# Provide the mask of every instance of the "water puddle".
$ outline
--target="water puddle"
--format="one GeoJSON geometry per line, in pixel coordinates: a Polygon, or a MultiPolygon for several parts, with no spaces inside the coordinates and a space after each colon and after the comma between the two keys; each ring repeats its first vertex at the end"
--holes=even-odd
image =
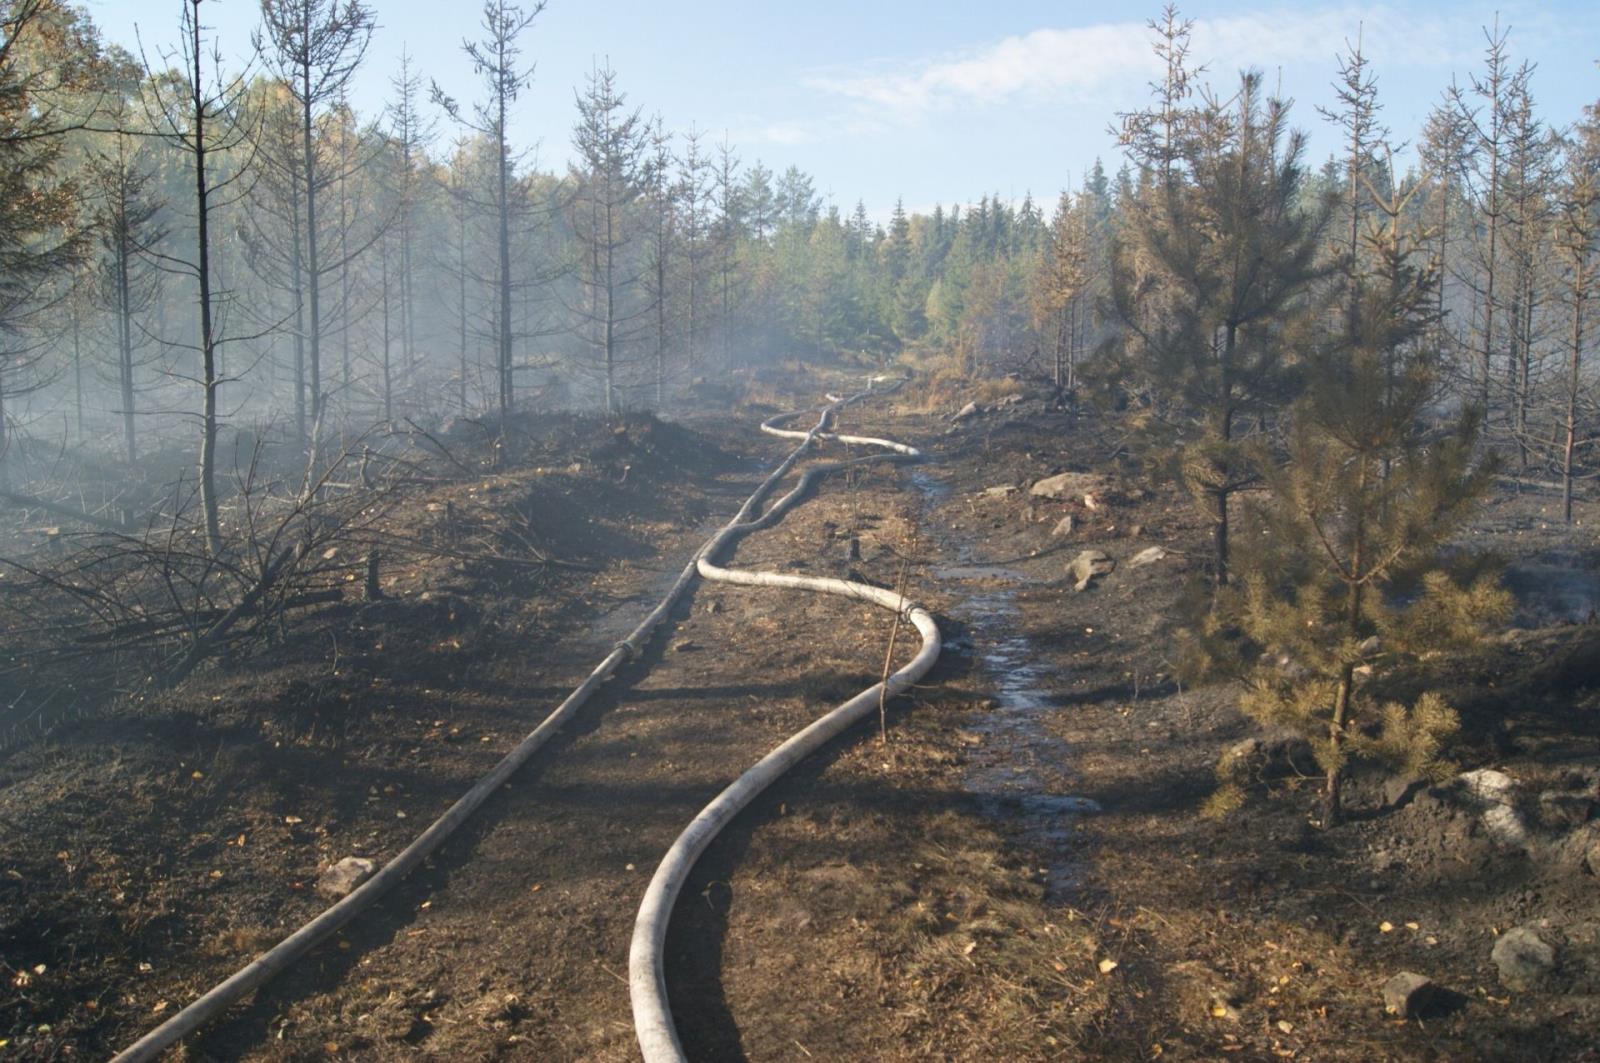
{"type": "Polygon", "coordinates": [[[967,564],[951,564],[953,565],[935,566],[931,571],[932,577],[938,581],[971,581],[990,580],[1016,584],[1026,579],[1023,573],[1015,569],[997,565],[967,564]]]}
{"type": "MultiPolygon", "coordinates": [[[[1072,893],[1079,872],[1073,854],[1073,833],[1079,816],[1101,810],[1091,799],[1063,793],[1072,749],[1046,728],[1043,715],[1051,709],[1047,672],[1029,639],[1021,633],[1021,614],[1016,602],[1016,590],[1028,577],[1007,567],[975,563],[963,555],[952,564],[935,568],[932,575],[945,583],[965,584],[961,601],[950,610],[966,627],[965,635],[948,643],[951,649],[971,654],[994,694],[994,707],[971,726],[980,741],[969,753],[964,785],[979,798],[987,814],[1020,826],[1029,843],[1047,855],[1046,895],[1058,900],[1072,893]]],[[[912,470],[911,479],[929,510],[949,496],[949,486],[922,468],[912,470]]]]}

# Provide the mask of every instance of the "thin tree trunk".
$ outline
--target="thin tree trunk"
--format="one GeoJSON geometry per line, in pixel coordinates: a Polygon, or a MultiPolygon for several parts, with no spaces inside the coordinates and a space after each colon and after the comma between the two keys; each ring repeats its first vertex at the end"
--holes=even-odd
{"type": "Polygon", "coordinates": [[[393,423],[393,403],[391,351],[391,332],[389,254],[386,241],[380,249],[381,275],[382,292],[381,297],[382,325],[382,371],[384,418],[385,423],[393,423]]]}
{"type": "MultiPolygon", "coordinates": [[[[508,153],[506,122],[507,101],[504,89],[497,96],[497,119],[496,123],[498,170],[499,327],[498,342],[499,401],[502,415],[512,410],[514,382],[512,364],[511,319],[510,238],[509,172],[511,164],[508,153]]],[[[499,69],[507,69],[509,64],[504,41],[499,41],[499,69]]]]}
{"type": "Polygon", "coordinates": [[[1574,301],[1566,411],[1565,438],[1563,450],[1563,521],[1570,525],[1573,521],[1573,463],[1576,439],[1577,409],[1581,383],[1580,374],[1584,326],[1583,315],[1587,282],[1586,263],[1580,259],[1576,266],[1573,284],[1574,301]]]}
{"type": "Polygon", "coordinates": [[[307,401],[305,343],[306,336],[303,293],[304,289],[304,264],[302,255],[301,211],[298,178],[291,174],[290,180],[292,253],[291,258],[291,280],[295,302],[294,375],[295,411],[297,438],[303,447],[309,442],[307,401]]]}
{"type": "MultiPolygon", "coordinates": [[[[316,204],[316,162],[313,138],[313,125],[310,62],[301,67],[302,89],[302,141],[306,203],[306,247],[308,274],[307,279],[310,410],[313,433],[321,433],[324,399],[321,381],[320,334],[320,272],[316,204]]],[[[308,5],[303,30],[307,42],[311,39],[308,5]]]]}
{"type": "Polygon", "coordinates": [[[116,262],[119,388],[122,413],[126,461],[131,465],[137,461],[135,423],[131,305],[131,290],[128,265],[130,252],[126,232],[119,228],[115,252],[116,262]]]}
{"type": "Polygon", "coordinates": [[[215,485],[215,455],[217,431],[217,395],[219,383],[212,313],[209,236],[209,192],[206,175],[205,112],[199,15],[196,9],[191,22],[193,62],[194,142],[197,219],[197,273],[201,332],[202,378],[203,388],[202,437],[198,471],[207,545],[213,558],[222,552],[219,505],[215,485]]]}
{"type": "MultiPolygon", "coordinates": [[[[1355,663],[1347,661],[1342,665],[1329,732],[1333,763],[1327,772],[1324,799],[1323,828],[1336,826],[1342,817],[1343,746],[1349,719],[1353,692],[1355,663]]],[[[1365,513],[1363,501],[1358,501],[1354,519],[1352,557],[1347,570],[1346,638],[1353,644],[1359,639],[1365,580],[1365,513]]],[[[1366,459],[1361,458],[1356,499],[1363,500],[1367,485],[1368,469],[1366,459]]]]}
{"type": "Polygon", "coordinates": [[[469,369],[468,342],[468,329],[466,223],[465,209],[462,205],[458,220],[458,286],[460,374],[459,383],[459,402],[462,410],[466,411],[468,407],[468,392],[467,385],[469,369]]]}

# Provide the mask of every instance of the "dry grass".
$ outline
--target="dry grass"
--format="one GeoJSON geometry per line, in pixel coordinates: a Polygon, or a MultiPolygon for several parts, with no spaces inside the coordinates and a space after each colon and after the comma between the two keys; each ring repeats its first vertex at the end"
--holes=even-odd
{"type": "Polygon", "coordinates": [[[973,377],[951,359],[947,359],[935,366],[927,376],[919,378],[909,402],[928,413],[959,408],[969,402],[975,402],[982,406],[1022,392],[1025,388],[1019,380],[1003,377],[973,377]]]}

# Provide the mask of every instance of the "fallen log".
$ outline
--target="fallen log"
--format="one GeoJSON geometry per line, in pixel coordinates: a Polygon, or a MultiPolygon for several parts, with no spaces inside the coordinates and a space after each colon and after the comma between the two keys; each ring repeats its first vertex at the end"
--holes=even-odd
{"type": "Polygon", "coordinates": [[[124,534],[130,530],[126,524],[93,514],[86,513],[68,506],[10,490],[0,490],[0,498],[20,507],[38,508],[61,517],[85,523],[102,529],[124,534]]]}

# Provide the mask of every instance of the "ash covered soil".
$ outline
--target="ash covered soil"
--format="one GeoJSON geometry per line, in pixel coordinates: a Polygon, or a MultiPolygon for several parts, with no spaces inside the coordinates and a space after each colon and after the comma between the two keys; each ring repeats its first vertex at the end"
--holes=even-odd
{"type": "MultiPolygon", "coordinates": [[[[873,722],[813,758],[741,816],[700,862],[673,917],[668,970],[674,1013],[690,1058],[1584,1059],[1600,1036],[1600,829],[1590,822],[1600,780],[1600,633],[1582,621],[1593,604],[1594,503],[1573,531],[1559,526],[1553,497],[1497,496],[1465,538],[1508,557],[1520,628],[1468,657],[1437,661],[1409,681],[1443,690],[1464,715],[1461,767],[1502,772],[1510,785],[1417,789],[1372,773],[1354,781],[1351,821],[1330,832],[1311,827],[1316,785],[1291,773],[1255,785],[1244,808],[1221,820],[1201,815],[1219,753],[1257,735],[1228,687],[1179,688],[1171,676],[1180,601],[1207,554],[1206,533],[1180,496],[1147,486],[1106,458],[1104,426],[1024,394],[954,423],[914,392],[850,408],[844,426],[918,444],[935,462],[835,476],[779,525],[743,540],[731,564],[897,584],[937,613],[947,655],[913,695],[888,706],[886,744],[873,722]],[[1552,945],[1555,966],[1523,985],[1506,986],[1490,952],[1519,927],[1552,945]],[[1445,991],[1421,1021],[1385,1013],[1382,986],[1402,970],[1427,975],[1445,991]],[[1103,477],[1094,505],[1031,496],[1031,484],[1064,471],[1103,477]],[[1092,548],[1119,562],[1080,593],[1066,576],[1068,561],[1092,548]],[[1134,568],[1149,546],[1166,556],[1134,568]]],[[[319,608],[253,659],[210,667],[176,690],[116,707],[0,754],[0,1051],[21,1058],[102,1057],[130,1041],[320,909],[316,876],[343,856],[391,857],[557,703],[647,610],[710,531],[727,519],[788,444],[756,434],[761,417],[837,386],[837,376],[803,374],[761,387],[729,418],[538,421],[538,461],[440,488],[398,517],[419,533],[442,520],[516,529],[574,567],[543,570],[445,556],[388,568],[382,601],[319,608]]],[[[837,599],[701,584],[654,643],[420,872],[303,963],[183,1047],[182,1058],[635,1059],[625,979],[633,916],[656,860],[704,802],[782,738],[882,675],[892,619],[837,599]]],[[[901,630],[895,663],[914,650],[901,630]]]]}

